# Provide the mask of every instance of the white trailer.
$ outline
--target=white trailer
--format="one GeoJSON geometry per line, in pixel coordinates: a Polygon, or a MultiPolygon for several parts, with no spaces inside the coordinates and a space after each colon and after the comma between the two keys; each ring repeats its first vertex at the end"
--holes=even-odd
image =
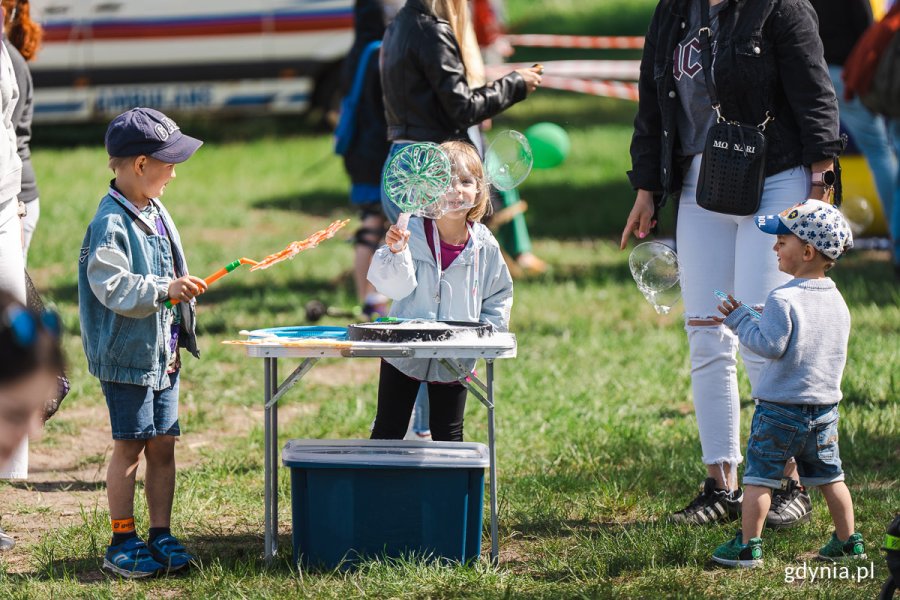
{"type": "Polygon", "coordinates": [[[172,114],[249,113],[264,114],[304,112],[313,104],[332,106],[337,93],[341,60],[347,53],[353,41],[353,0],[260,0],[256,2],[209,0],[32,0],[33,17],[44,25],[44,44],[31,66],[35,85],[35,123],[101,120],[138,105],[150,106],[172,114]]]}

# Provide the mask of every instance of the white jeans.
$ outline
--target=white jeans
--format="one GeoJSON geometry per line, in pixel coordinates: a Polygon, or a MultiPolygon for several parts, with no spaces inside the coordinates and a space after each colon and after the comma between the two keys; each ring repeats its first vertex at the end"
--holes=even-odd
{"type": "MultiPolygon", "coordinates": [[[[735,465],[741,462],[737,365],[738,339],[725,326],[689,325],[689,320],[707,320],[712,316],[721,316],[717,309],[719,301],[713,290],[728,292],[748,305],[762,305],[771,290],[788,281],[791,277],[779,271],[773,247],[776,237],[760,232],[755,223],[755,215],[740,217],[711,212],[696,205],[696,194],[701,156],[696,155],[685,177],[678,210],[676,237],[679,260],[682,270],[682,289],[691,362],[692,392],[702,449],[702,461],[708,465],[728,463],[735,465]]],[[[807,168],[797,167],[766,178],[759,214],[776,214],[808,197],[810,189],[810,173],[807,168]]],[[[763,364],[763,359],[741,346],[740,351],[752,386],[763,364]]]]}
{"type": "MultiPolygon", "coordinates": [[[[0,288],[7,291],[24,304],[26,300],[22,243],[20,218],[18,214],[18,204],[15,198],[0,201],[0,288]]],[[[28,441],[26,437],[6,465],[0,463],[0,479],[22,479],[27,477],[28,465],[28,441]]]]}
{"type": "Polygon", "coordinates": [[[27,214],[22,220],[22,226],[24,233],[24,256],[26,267],[29,247],[40,216],[40,200],[36,199],[26,204],[27,210],[27,214]]]}

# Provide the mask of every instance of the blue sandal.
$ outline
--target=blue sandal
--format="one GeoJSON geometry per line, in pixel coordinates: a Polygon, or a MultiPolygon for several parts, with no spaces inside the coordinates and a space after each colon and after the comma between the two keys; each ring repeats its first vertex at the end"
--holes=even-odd
{"type": "Polygon", "coordinates": [[[157,536],[149,546],[150,552],[155,560],[163,566],[161,567],[169,572],[175,572],[188,567],[195,559],[171,533],[157,536]]]}
{"type": "Polygon", "coordinates": [[[128,579],[136,579],[154,576],[161,570],[165,568],[163,564],[154,559],[145,542],[137,537],[133,537],[118,545],[108,547],[104,560],[103,569],[128,579]]]}

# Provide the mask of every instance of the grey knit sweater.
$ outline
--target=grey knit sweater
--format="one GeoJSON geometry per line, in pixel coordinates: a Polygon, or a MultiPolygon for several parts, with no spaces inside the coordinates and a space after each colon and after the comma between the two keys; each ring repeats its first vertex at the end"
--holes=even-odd
{"type": "Polygon", "coordinates": [[[826,405],[839,402],[843,396],[840,387],[843,370],[846,362],[850,323],[849,309],[831,278],[817,279],[795,279],[772,291],[768,297],[760,321],[755,320],[743,305],[725,319],[724,324],[734,331],[744,345],[767,360],[753,393],[755,398],[773,403],[826,405]]]}

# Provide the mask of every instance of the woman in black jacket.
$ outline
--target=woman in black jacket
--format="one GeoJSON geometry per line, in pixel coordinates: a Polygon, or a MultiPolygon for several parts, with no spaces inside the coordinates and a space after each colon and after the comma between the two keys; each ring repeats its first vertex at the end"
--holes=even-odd
{"type": "MultiPolygon", "coordinates": [[[[761,306],[770,291],[789,279],[778,268],[770,237],[757,230],[754,215],[741,217],[705,210],[695,202],[699,169],[708,131],[716,119],[701,58],[702,11],[708,11],[714,84],[723,118],[757,126],[771,118],[764,129],[768,147],[765,164],[765,185],[758,214],[775,214],[807,198],[821,198],[834,179],[833,159],[840,151],[837,102],[823,54],[815,13],[807,0],[660,0],[646,37],[640,73],[640,101],[631,148],[632,169],[628,174],[637,196],[621,238],[623,250],[631,234],[643,240],[652,228],[656,212],[668,197],[677,202],[677,249],[682,269],[682,288],[691,360],[692,391],[707,478],[698,497],[672,517],[679,522],[700,523],[737,517],[743,496],[737,486],[736,467],[741,462],[738,388],[736,370],[737,338],[712,318],[718,315],[715,289],[728,291],[747,304],[761,306]]],[[[810,499],[793,484],[786,493],[774,498],[766,523],[785,527],[808,518],[810,499]]],[[[744,348],[740,351],[752,386],[761,367],[762,359],[744,348]]]]}
{"type": "MultiPolygon", "coordinates": [[[[388,28],[381,51],[381,76],[389,138],[392,144],[390,157],[409,143],[426,141],[440,143],[451,140],[471,140],[468,129],[496,115],[525,98],[540,85],[541,79],[538,68],[516,70],[486,86],[472,80],[472,64],[479,59],[474,38],[468,39],[471,28],[466,0],[408,0],[388,28]]],[[[399,214],[399,209],[382,193],[382,202],[387,216],[393,223],[399,214]]]]}
{"type": "MultiPolygon", "coordinates": [[[[396,153],[411,143],[427,141],[437,143],[453,140],[469,141],[480,148],[481,138],[477,125],[524,99],[541,84],[540,68],[519,69],[487,85],[480,80],[483,67],[468,10],[467,0],[408,0],[387,29],[381,51],[381,77],[388,130],[386,135],[392,144],[385,166],[396,153]]],[[[420,437],[428,436],[427,386],[423,385],[416,402],[413,429],[420,437]]],[[[395,223],[401,211],[381,190],[381,201],[385,216],[395,223]]]]}

